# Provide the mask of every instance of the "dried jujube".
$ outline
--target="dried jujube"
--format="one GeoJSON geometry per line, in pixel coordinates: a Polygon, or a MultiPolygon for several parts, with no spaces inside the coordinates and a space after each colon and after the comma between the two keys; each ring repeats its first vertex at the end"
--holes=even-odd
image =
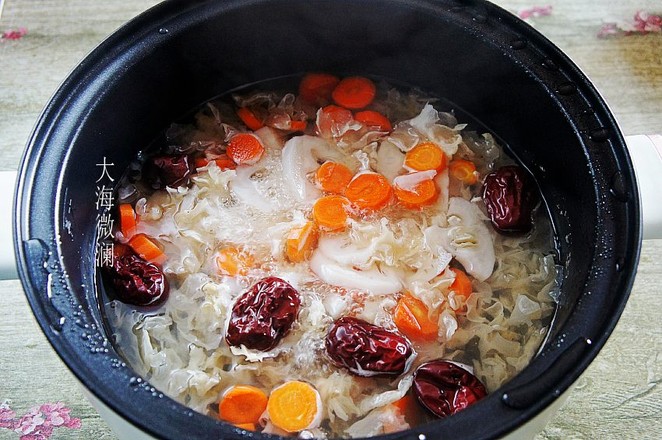
{"type": "Polygon", "coordinates": [[[482,196],[490,219],[494,227],[498,232],[507,234],[528,232],[532,227],[532,212],[538,203],[539,198],[536,186],[532,179],[524,169],[514,164],[502,167],[486,176],[483,187],[482,196]]]}
{"type": "Polygon", "coordinates": [[[457,365],[443,360],[435,360],[419,366],[414,373],[413,386],[414,393],[421,404],[436,416],[442,418],[456,413],[466,408],[487,395],[485,387],[473,374],[457,365]]]}
{"type": "Polygon", "coordinates": [[[114,287],[116,297],[123,303],[141,306],[158,306],[167,299],[169,291],[169,284],[162,270],[156,265],[145,260],[131,251],[128,247],[116,244],[112,264],[104,268],[109,280],[114,287]]]}
{"type": "Polygon", "coordinates": [[[415,354],[414,350],[408,340],[400,334],[352,317],[342,317],[335,322],[327,333],[325,344],[327,354],[335,365],[349,369],[351,373],[361,376],[390,375],[398,375],[406,371],[415,354]]]}
{"type": "Polygon", "coordinates": [[[187,184],[189,176],[193,169],[191,158],[187,155],[160,155],[151,157],[146,162],[143,170],[146,180],[155,188],[176,187],[187,184]]]}
{"type": "Polygon", "coordinates": [[[299,294],[295,288],[285,281],[276,277],[267,277],[257,282],[247,291],[241,295],[233,306],[225,340],[232,346],[238,346],[243,345],[248,348],[263,351],[273,349],[283,337],[288,333],[297,317],[301,301],[299,294]]]}

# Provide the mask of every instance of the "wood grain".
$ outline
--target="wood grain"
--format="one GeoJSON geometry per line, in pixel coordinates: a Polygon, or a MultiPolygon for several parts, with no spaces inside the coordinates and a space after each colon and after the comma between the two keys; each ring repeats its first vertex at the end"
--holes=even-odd
{"type": "MultiPolygon", "coordinates": [[[[536,440],[567,439],[662,439],[662,348],[662,240],[643,243],[641,262],[631,297],[620,321],[607,344],[576,386],[565,405],[536,440]]],[[[0,169],[16,169],[29,134],[43,106],[70,70],[105,37],[124,22],[156,2],[145,0],[107,0],[99,3],[86,0],[7,0],[0,22],[0,32],[10,28],[27,27],[28,33],[21,41],[0,41],[0,169]]],[[[610,105],[625,134],[662,132],[662,34],[598,39],[596,35],[603,21],[630,18],[638,8],[662,13],[662,0],[620,1],[554,0],[552,16],[534,19],[536,28],[548,37],[571,57],[593,81],[610,105]]],[[[52,350],[35,323],[17,281],[0,281],[0,379],[0,403],[8,401],[19,416],[40,403],[62,401],[72,408],[72,415],[83,420],[82,428],[76,431],[56,430],[53,439],[114,439],[114,435],[84,399],[74,379],[52,350]]],[[[512,11],[534,5],[529,0],[504,0],[496,3],[512,11]]],[[[0,428],[0,439],[18,439],[17,434],[0,428]]]]}

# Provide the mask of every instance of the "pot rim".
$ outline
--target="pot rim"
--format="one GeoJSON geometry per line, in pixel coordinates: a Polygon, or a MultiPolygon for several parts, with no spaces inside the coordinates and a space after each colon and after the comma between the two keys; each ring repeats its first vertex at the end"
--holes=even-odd
{"type": "MultiPolygon", "coordinates": [[[[74,69],[52,97],[38,119],[21,162],[15,197],[14,226],[14,248],[17,256],[19,275],[35,317],[54,349],[77,378],[103,403],[135,426],[156,437],[185,434],[189,438],[203,438],[211,432],[221,434],[230,439],[247,438],[243,431],[194,412],[166,397],[150,398],[152,392],[148,384],[137,380],[134,373],[122,363],[111,366],[119,375],[99,379],[88,360],[81,366],[79,354],[66,345],[67,313],[53,299],[49,289],[54,282],[66,285],[67,271],[61,264],[60,249],[57,242],[61,224],[59,216],[64,200],[61,169],[57,166],[46,167],[57,163],[55,156],[50,155],[48,146],[59,133],[66,117],[66,108],[80,96],[95,92],[89,90],[89,76],[102,72],[111,64],[122,60],[112,59],[112,55],[124,51],[130,58],[132,46],[137,42],[149,41],[154,30],[167,23],[190,18],[188,14],[210,5],[210,0],[201,1],[194,5],[190,2],[173,0],[162,3],[148,10],[121,27],[97,47],[74,69]],[[162,418],[155,416],[147,420],[133,407],[127,408],[120,399],[115,400],[118,376],[129,384],[133,378],[139,391],[132,394],[142,405],[151,400],[154,406],[168,407],[173,421],[182,424],[177,432],[162,423],[162,418]]],[[[616,122],[603,99],[588,79],[568,57],[544,36],[510,13],[485,1],[474,0],[460,3],[470,9],[474,7],[503,29],[525,38],[530,47],[542,52],[563,66],[584,97],[596,105],[596,110],[612,132],[611,140],[618,160],[622,167],[622,178],[631,194],[628,207],[628,256],[620,268],[619,284],[622,296],[599,326],[604,335],[589,341],[585,338],[561,342],[552,349],[542,351],[520,375],[484,400],[452,418],[417,427],[413,430],[374,438],[391,439],[412,438],[412,432],[433,438],[441,425],[455,429],[473,425],[478,430],[471,433],[473,438],[492,438],[506,434],[537,415],[573,383],[596,356],[613,330],[624,308],[633,283],[641,245],[641,220],[638,194],[633,168],[616,122]],[[475,418],[483,413],[508,414],[507,420],[500,420],[497,425],[483,420],[476,427],[475,418]],[[529,405],[525,408],[508,407],[501,402],[518,395],[529,405]],[[541,377],[545,390],[540,391],[541,377]]],[[[390,4],[407,4],[438,14],[442,5],[452,0],[383,0],[390,4]]],[[[271,2],[267,0],[244,1],[232,0],[214,9],[230,9],[271,2]]],[[[274,438],[266,435],[253,435],[254,438],[274,438]]]]}

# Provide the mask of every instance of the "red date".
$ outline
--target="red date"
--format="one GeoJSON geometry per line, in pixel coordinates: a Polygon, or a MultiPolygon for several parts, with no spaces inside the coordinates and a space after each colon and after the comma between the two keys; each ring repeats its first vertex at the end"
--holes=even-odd
{"type": "Polygon", "coordinates": [[[483,199],[489,216],[494,227],[498,232],[506,234],[528,232],[532,227],[532,213],[538,202],[538,193],[534,183],[525,170],[518,166],[511,165],[502,167],[486,176],[483,188],[483,199]]]}
{"type": "Polygon", "coordinates": [[[116,244],[112,265],[105,267],[106,273],[115,289],[116,297],[123,303],[141,306],[157,306],[161,304],[168,298],[169,290],[169,284],[163,272],[158,266],[143,259],[131,251],[128,247],[116,244]]]}
{"type": "Polygon", "coordinates": [[[251,288],[240,296],[233,307],[226,336],[227,343],[232,346],[238,346],[243,345],[250,349],[265,351],[272,349],[288,333],[297,317],[301,301],[298,292],[288,282],[276,277],[267,277],[254,284],[251,288]]]}
{"type": "Polygon", "coordinates": [[[190,157],[186,155],[162,155],[149,158],[144,167],[145,178],[154,188],[177,187],[188,183],[188,178],[192,171],[192,166],[190,157]]]}
{"type": "Polygon", "coordinates": [[[450,362],[441,360],[436,360],[420,365],[414,373],[413,387],[415,395],[421,404],[436,416],[442,418],[456,413],[466,408],[487,395],[484,385],[472,374],[466,370],[450,362]]]}
{"type": "Polygon", "coordinates": [[[406,371],[415,355],[413,348],[407,339],[400,334],[352,317],[342,317],[335,322],[329,331],[325,339],[326,353],[336,366],[348,368],[351,373],[360,376],[391,375],[398,375],[406,371]]]}

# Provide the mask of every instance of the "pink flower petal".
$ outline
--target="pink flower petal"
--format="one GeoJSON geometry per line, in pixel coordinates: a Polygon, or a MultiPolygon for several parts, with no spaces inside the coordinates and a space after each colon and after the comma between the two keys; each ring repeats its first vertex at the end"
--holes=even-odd
{"type": "Polygon", "coordinates": [[[21,38],[27,34],[27,29],[25,28],[17,28],[19,29],[11,30],[11,29],[4,32],[0,35],[0,40],[17,40],[21,38]]]}
{"type": "Polygon", "coordinates": [[[551,15],[553,7],[550,5],[545,6],[535,6],[519,10],[517,14],[522,19],[534,18],[551,15]]]}
{"type": "Polygon", "coordinates": [[[597,36],[600,38],[605,38],[611,35],[615,35],[619,33],[619,31],[615,23],[605,23],[601,28],[598,33],[597,36]]]}
{"type": "Polygon", "coordinates": [[[38,430],[39,426],[43,425],[45,421],[41,413],[36,414],[29,412],[25,415],[19,420],[19,422],[14,430],[19,433],[24,434],[31,434],[38,430]]]}
{"type": "Polygon", "coordinates": [[[597,35],[600,39],[610,35],[623,35],[627,36],[639,34],[656,33],[662,32],[662,16],[653,14],[645,11],[639,10],[634,15],[632,21],[610,22],[606,23],[602,26],[597,35]]]}
{"type": "Polygon", "coordinates": [[[81,420],[70,416],[70,409],[65,406],[61,401],[56,403],[46,403],[39,406],[32,407],[28,412],[19,419],[15,418],[15,412],[11,410],[7,404],[0,405],[0,428],[5,428],[10,429],[20,435],[20,440],[49,440],[55,427],[64,427],[70,429],[79,429],[82,425],[81,420]]]}
{"type": "Polygon", "coordinates": [[[70,415],[71,410],[65,406],[62,402],[54,403],[49,403],[43,404],[40,408],[42,412],[46,415],[46,425],[54,427],[66,427],[70,429],[78,429],[82,426],[81,419],[73,418],[70,415]]]}
{"type": "Polygon", "coordinates": [[[66,422],[64,426],[67,428],[72,429],[79,429],[82,427],[82,423],[80,419],[76,418],[72,418],[66,422]]]}
{"type": "Polygon", "coordinates": [[[5,403],[0,405],[0,428],[4,428],[12,430],[14,429],[18,422],[15,417],[16,417],[16,413],[5,403]]]}
{"type": "Polygon", "coordinates": [[[59,426],[64,425],[65,421],[59,414],[54,413],[50,415],[47,419],[51,426],[55,426],[55,427],[59,426]]]}

